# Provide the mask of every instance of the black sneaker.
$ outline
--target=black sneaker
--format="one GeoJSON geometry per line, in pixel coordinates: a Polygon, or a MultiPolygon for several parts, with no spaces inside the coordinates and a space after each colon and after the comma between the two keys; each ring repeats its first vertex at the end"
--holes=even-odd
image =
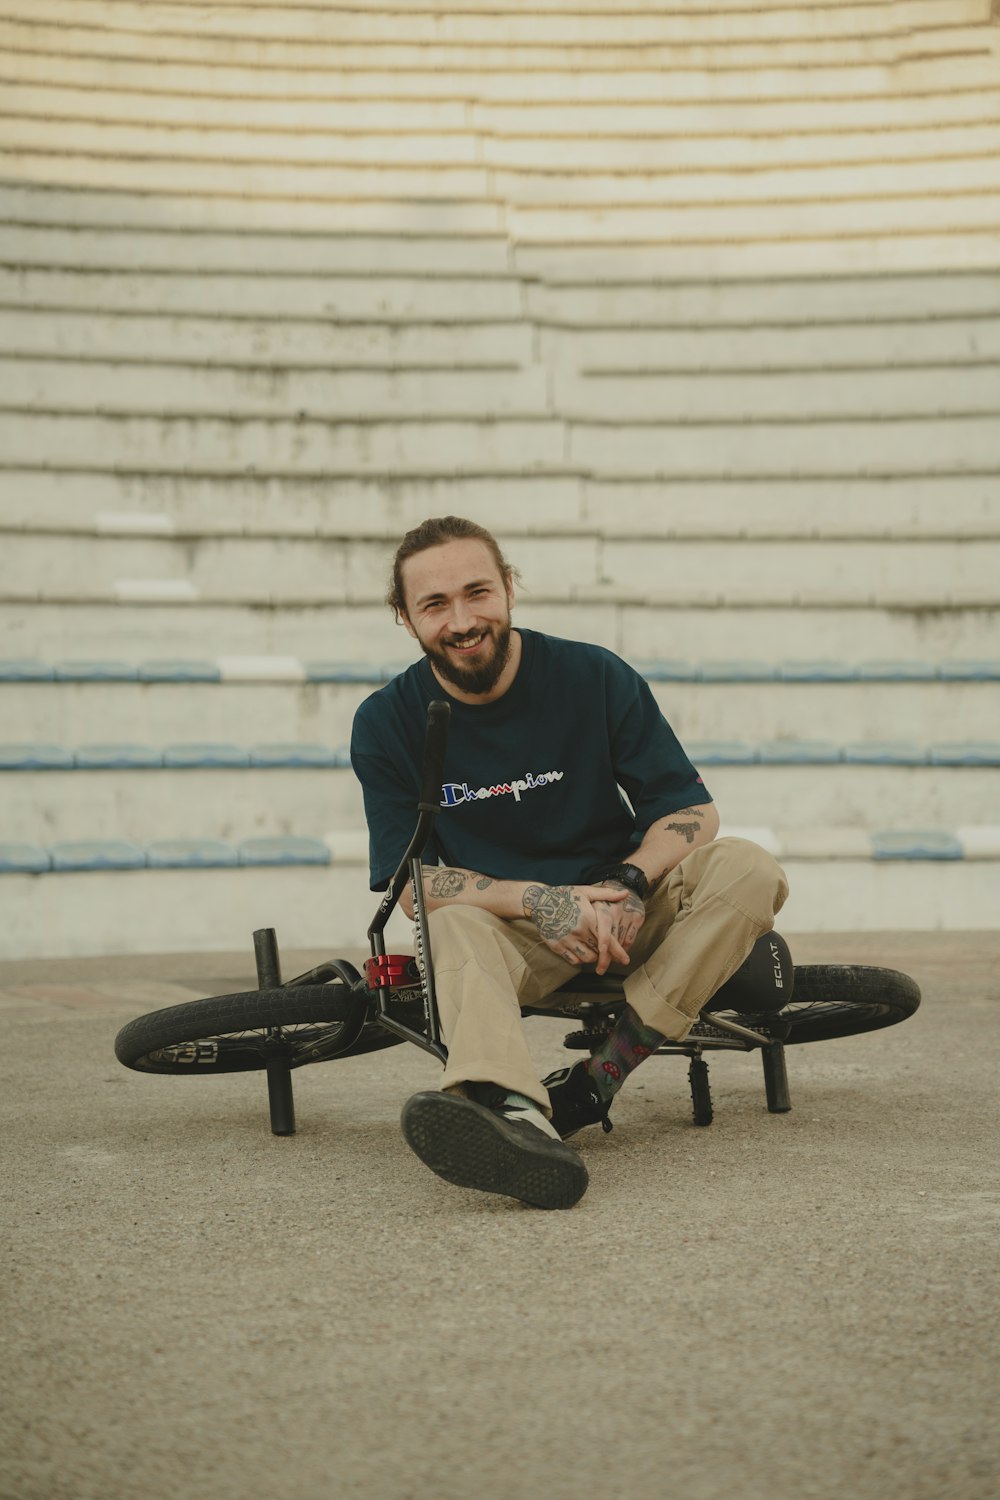
{"type": "Polygon", "coordinates": [[[436,1091],[421,1092],[408,1099],[400,1117],[404,1136],[409,1146],[438,1176],[455,1185],[506,1195],[536,1207],[553,1209],[570,1208],[585,1194],[589,1179],[585,1164],[575,1151],[522,1117],[524,1111],[506,1111],[502,1092],[498,1090],[490,1107],[457,1095],[436,1091]]]}
{"type": "Polygon", "coordinates": [[[552,1112],[552,1123],[564,1140],[586,1126],[600,1122],[606,1134],[613,1128],[608,1116],[610,1103],[603,1100],[584,1061],[554,1072],[542,1081],[548,1090],[552,1112]]]}

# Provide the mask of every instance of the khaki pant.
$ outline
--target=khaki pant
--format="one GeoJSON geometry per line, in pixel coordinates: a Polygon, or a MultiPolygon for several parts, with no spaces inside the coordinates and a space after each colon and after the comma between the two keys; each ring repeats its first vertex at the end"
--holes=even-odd
{"type": "MultiPolygon", "coordinates": [[[[628,969],[614,965],[610,972],[622,975],[625,997],[644,1022],[669,1039],[683,1039],[706,1002],[739,967],[760,935],[769,930],[789,891],[783,872],[773,858],[759,846],[739,838],[722,838],[692,851],[647,899],[645,921],[634,944],[628,969]]],[[[431,912],[429,922],[442,1033],[449,1050],[442,1088],[473,1081],[491,1082],[528,1096],[549,1112],[547,1092],[537,1077],[523,1034],[521,1009],[544,1005],[551,994],[580,971],[551,952],[528,919],[503,920],[477,908],[455,905],[431,912]]]]}

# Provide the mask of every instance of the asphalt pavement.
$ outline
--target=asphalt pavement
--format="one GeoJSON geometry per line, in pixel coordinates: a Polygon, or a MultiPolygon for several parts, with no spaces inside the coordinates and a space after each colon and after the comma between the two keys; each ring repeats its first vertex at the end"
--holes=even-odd
{"type": "MultiPolygon", "coordinates": [[[[261,1075],[175,1080],[126,1071],[111,1050],[117,1029],[131,1016],[192,997],[254,986],[247,955],[190,955],[8,964],[1,968],[5,1246],[2,1500],[535,1500],[576,1500],[581,1494],[641,1500],[994,1500],[1000,1490],[997,1355],[998,1255],[997,1043],[1000,1038],[1000,932],[796,937],[796,960],[878,963],[913,974],[925,996],[916,1016],[893,1030],[788,1050],[792,1113],[768,1115],[757,1058],[730,1054],[711,1060],[715,1123],[693,1127],[683,1060],[651,1058],[614,1103],[612,1134],[593,1128],[578,1138],[592,1186],[574,1211],[550,1214],[441,1183],[405,1148],[397,1121],[405,1097],[436,1082],[437,1064],[411,1046],[304,1069],[296,1075],[297,1135],[271,1136],[261,1075]]],[[[528,1022],[540,1074],[565,1061],[560,1021],[528,1022]]],[[[287,973],[327,955],[286,954],[287,973]]]]}

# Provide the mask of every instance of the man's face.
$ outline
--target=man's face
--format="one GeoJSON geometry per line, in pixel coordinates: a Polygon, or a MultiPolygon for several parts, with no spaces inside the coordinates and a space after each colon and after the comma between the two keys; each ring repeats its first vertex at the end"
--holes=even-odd
{"type": "Polygon", "coordinates": [[[405,606],[402,622],[421,647],[440,677],[469,694],[486,694],[495,687],[510,656],[512,590],[505,585],[489,546],[477,539],[456,539],[416,554],[403,564],[402,577],[405,606]]]}

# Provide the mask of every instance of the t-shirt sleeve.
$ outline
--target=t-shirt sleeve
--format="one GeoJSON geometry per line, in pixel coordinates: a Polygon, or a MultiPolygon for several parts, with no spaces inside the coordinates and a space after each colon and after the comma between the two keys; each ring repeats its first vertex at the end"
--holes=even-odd
{"type": "Polygon", "coordinates": [[[629,799],[635,814],[637,832],[644,833],[656,819],[690,805],[700,805],[713,800],[702,780],[658,706],[647,683],[625,663],[615,662],[609,681],[609,724],[612,756],[617,780],[629,799]]]}
{"type": "MultiPolygon", "coordinates": [[[[351,743],[351,763],[362,787],[369,842],[370,887],[374,892],[386,889],[404,854],[416,827],[419,790],[417,769],[404,758],[394,759],[380,741],[389,738],[388,734],[380,735],[362,706],[355,717],[351,743]]],[[[436,851],[430,846],[422,852],[425,862],[436,862],[436,851]]]]}

